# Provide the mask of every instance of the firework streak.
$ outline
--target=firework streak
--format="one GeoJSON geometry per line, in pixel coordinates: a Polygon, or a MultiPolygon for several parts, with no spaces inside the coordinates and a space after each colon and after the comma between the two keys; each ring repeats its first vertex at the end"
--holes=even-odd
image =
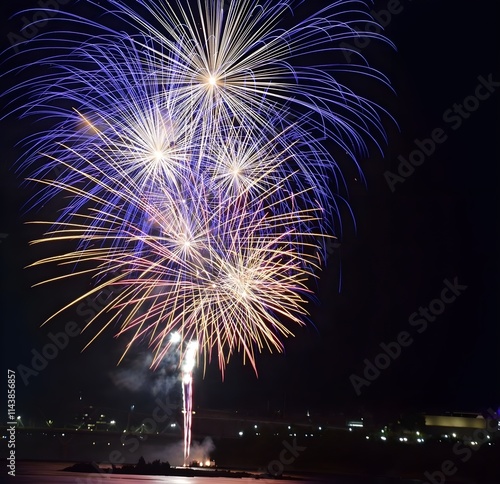
{"type": "Polygon", "coordinates": [[[197,342],[192,341],[188,343],[184,356],[184,360],[182,366],[182,384],[183,402],[184,424],[184,464],[189,465],[189,456],[191,444],[192,411],[193,387],[193,377],[192,373],[196,362],[196,355],[198,348],[197,342]]]}
{"type": "MultiPolygon", "coordinates": [[[[354,162],[385,137],[381,118],[385,110],[345,85],[349,79],[362,78],[387,85],[387,80],[358,54],[359,63],[342,64],[341,42],[362,35],[384,41],[380,34],[370,32],[369,1],[338,0],[291,26],[294,10],[303,10],[303,2],[288,0],[115,1],[107,0],[93,6],[104,10],[99,23],[61,11],[57,21],[66,21],[66,29],[31,38],[24,49],[14,56],[17,75],[29,64],[34,74],[5,93],[13,98],[17,115],[51,121],[51,127],[26,138],[20,168],[41,188],[32,203],[38,207],[55,198],[62,206],[54,220],[36,223],[48,227],[43,237],[33,243],[62,242],[67,249],[33,263],[58,265],[62,272],[42,283],[77,276],[93,277],[94,286],[52,316],[103,290],[114,290],[105,307],[84,328],[94,330],[90,343],[109,327],[118,327],[117,335],[128,335],[127,352],[134,342],[146,341],[154,352],[153,367],[157,367],[171,346],[169,335],[178,331],[184,341],[196,341],[205,365],[215,355],[222,373],[233,354],[239,351],[256,371],[256,353],[265,349],[283,351],[283,338],[292,335],[290,325],[302,325],[308,319],[304,305],[311,295],[310,283],[325,262],[328,238],[341,234],[340,213],[346,185],[340,166],[343,160],[354,162]],[[106,25],[107,16],[124,25],[116,30],[106,25]]],[[[186,428],[191,428],[192,369],[183,373],[186,428]]]]}

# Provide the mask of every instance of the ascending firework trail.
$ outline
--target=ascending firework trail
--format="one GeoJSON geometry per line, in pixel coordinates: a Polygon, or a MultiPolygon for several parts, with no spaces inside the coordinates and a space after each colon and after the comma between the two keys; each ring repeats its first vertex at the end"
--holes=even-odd
{"type": "Polygon", "coordinates": [[[184,464],[189,465],[189,458],[191,443],[192,411],[193,383],[193,377],[192,373],[196,362],[196,355],[198,348],[198,343],[194,341],[190,341],[187,345],[184,355],[184,359],[182,365],[182,385],[183,403],[184,425],[184,464]]]}
{"type": "MultiPolygon", "coordinates": [[[[182,365],[185,430],[185,460],[189,456],[192,395],[192,371],[197,352],[207,364],[215,353],[222,373],[234,352],[240,352],[256,371],[256,351],[283,349],[282,339],[292,334],[290,324],[304,324],[308,314],[303,306],[311,293],[310,282],[325,262],[327,238],[340,235],[339,213],[346,187],[340,167],[343,160],[355,162],[384,136],[381,107],[348,87],[350,80],[361,77],[387,83],[386,78],[369,66],[360,52],[347,57],[360,60],[346,65],[340,44],[361,35],[384,40],[371,25],[368,0],[337,0],[304,19],[295,21],[305,11],[303,2],[291,0],[134,0],[107,0],[95,5],[124,27],[115,29],[106,26],[107,15],[97,16],[103,24],[60,11],[53,25],[66,22],[64,29],[32,38],[14,58],[16,75],[33,74],[4,94],[13,98],[15,114],[51,122],[52,126],[25,139],[25,155],[18,165],[41,189],[31,203],[38,207],[55,198],[63,206],[50,222],[33,222],[49,227],[42,238],[32,243],[59,241],[62,253],[41,259],[33,265],[52,263],[63,269],[45,282],[77,276],[92,277],[93,287],[53,315],[105,290],[112,293],[105,307],[84,328],[97,328],[90,343],[108,327],[115,326],[119,335],[128,335],[127,351],[135,341],[146,341],[154,351],[153,368],[158,365],[172,344],[169,336],[177,330],[187,344],[182,365]]],[[[43,19],[51,25],[52,11],[43,19]]]]}

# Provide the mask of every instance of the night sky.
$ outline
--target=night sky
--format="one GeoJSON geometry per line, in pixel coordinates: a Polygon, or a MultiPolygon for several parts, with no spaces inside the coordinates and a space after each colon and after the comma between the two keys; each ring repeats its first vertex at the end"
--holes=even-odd
{"type": "MultiPolygon", "coordinates": [[[[258,357],[259,377],[236,356],[229,365],[223,383],[215,360],[203,376],[200,368],[195,375],[195,406],[218,409],[243,409],[256,412],[279,411],[342,412],[350,414],[410,411],[477,411],[500,406],[499,238],[498,163],[500,159],[500,63],[499,21],[494,1],[403,0],[374,2],[375,13],[392,5],[396,12],[384,31],[398,51],[374,41],[361,50],[373,67],[380,69],[390,79],[394,92],[373,84],[357,86],[388,111],[398,124],[384,117],[388,138],[381,155],[374,147],[370,156],[359,160],[366,180],[365,184],[348,164],[345,169],[354,221],[345,213],[341,242],[335,245],[317,287],[316,300],[309,304],[311,321],[285,343],[285,355],[265,354],[258,357]],[[352,374],[363,378],[367,358],[372,364],[382,351],[380,344],[393,342],[406,330],[412,341],[379,377],[356,393],[352,383],[352,374]],[[447,281],[460,287],[454,302],[433,303],[438,314],[423,322],[418,312],[440,297],[447,281]],[[388,171],[397,175],[402,159],[412,157],[421,163],[414,172],[388,186],[388,171]],[[439,142],[424,145],[429,154],[418,159],[416,143],[433,137],[439,142]]],[[[22,268],[41,255],[40,249],[28,247],[28,241],[41,234],[35,227],[22,224],[29,219],[51,218],[58,203],[44,205],[39,213],[25,214],[22,207],[32,193],[12,168],[22,149],[16,144],[30,127],[12,117],[2,121],[1,194],[3,198],[1,225],[3,351],[4,369],[30,365],[33,349],[41,349],[48,341],[48,333],[61,331],[70,320],[81,326],[85,317],[72,308],[42,329],[39,325],[54,312],[90,286],[84,279],[30,289],[31,285],[48,275],[43,270],[22,268]]],[[[119,377],[140,369],[148,348],[138,346],[120,368],[115,368],[126,341],[114,338],[112,330],[82,354],[88,335],[72,337],[67,347],[25,386],[18,375],[18,409],[38,416],[51,414],[71,405],[81,394],[86,402],[113,408],[128,407],[131,403],[147,406],[159,377],[141,369],[138,375],[144,383],[131,392],[118,384],[119,377]]],[[[21,20],[2,14],[3,45],[8,46],[7,33],[19,31],[21,20]]],[[[326,2],[306,0],[296,15],[326,2]]],[[[85,1],[60,7],[87,13],[85,1]]],[[[2,79],[3,89],[16,81],[10,75],[2,79]]],[[[15,8],[37,4],[22,1],[15,8]]]]}

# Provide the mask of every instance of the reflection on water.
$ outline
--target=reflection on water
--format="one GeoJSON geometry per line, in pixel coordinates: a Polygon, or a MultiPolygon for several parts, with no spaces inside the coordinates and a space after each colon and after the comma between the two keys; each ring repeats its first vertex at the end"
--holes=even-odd
{"type": "MultiPolygon", "coordinates": [[[[7,481],[17,484],[133,484],[218,484],[272,483],[276,484],[276,479],[229,478],[201,477],[160,476],[145,476],[109,474],[93,474],[66,472],[61,470],[73,463],[61,462],[18,462],[16,466],[16,477],[11,478],[7,481]]],[[[407,480],[382,478],[341,477],[326,476],[310,478],[297,478],[291,481],[283,480],[281,482],[293,484],[412,484],[421,484],[422,480],[407,480]]]]}
{"type": "MultiPolygon", "coordinates": [[[[109,474],[92,474],[68,472],[62,471],[63,468],[68,467],[69,463],[22,462],[18,462],[16,468],[16,477],[10,480],[16,484],[114,484],[118,483],[129,484],[154,484],[158,483],[165,484],[233,484],[237,483],[242,484],[245,482],[276,483],[276,480],[270,479],[250,479],[228,478],[200,477],[158,476],[145,476],[109,474]]],[[[298,480],[293,482],[297,484],[308,484],[314,481],[308,481],[298,480]]]]}

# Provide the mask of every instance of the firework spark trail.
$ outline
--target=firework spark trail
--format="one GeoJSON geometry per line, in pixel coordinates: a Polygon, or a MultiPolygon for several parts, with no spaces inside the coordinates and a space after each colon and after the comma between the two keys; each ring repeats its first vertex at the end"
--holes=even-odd
{"type": "MultiPolygon", "coordinates": [[[[65,204],[51,222],[36,222],[48,228],[40,242],[72,243],[73,250],[36,261],[33,266],[50,263],[60,267],[61,273],[39,284],[81,275],[92,278],[95,286],[49,318],[93,295],[112,289],[105,306],[83,329],[97,328],[88,345],[110,326],[119,326],[117,334],[129,336],[124,355],[136,341],[147,341],[153,352],[152,368],[156,368],[173,345],[186,343],[181,362],[184,426],[184,463],[188,465],[191,443],[193,370],[199,356],[207,365],[215,352],[222,375],[232,355],[238,351],[257,373],[256,351],[283,351],[283,338],[293,335],[289,324],[304,325],[308,315],[304,307],[312,292],[307,285],[325,262],[327,234],[340,234],[341,226],[339,204],[347,187],[338,160],[351,159],[358,168],[357,157],[385,138],[381,116],[387,114],[380,106],[344,85],[346,77],[361,76],[388,85],[387,79],[357,54],[360,63],[338,64],[341,42],[362,35],[388,42],[380,35],[358,25],[372,23],[367,0],[332,0],[328,6],[289,27],[290,15],[304,2],[292,0],[138,0],[127,4],[119,0],[92,3],[125,27],[116,29],[76,15],[60,12],[70,29],[33,38],[26,47],[27,60],[38,72],[5,93],[24,103],[12,112],[52,122],[52,128],[25,139],[26,154],[18,166],[42,187],[29,204],[41,206],[58,195],[65,195],[65,204]],[[32,62],[33,54],[43,53],[38,61],[32,62]],[[332,56],[328,65],[316,62],[332,56]]],[[[22,66],[22,52],[13,58],[22,66]]],[[[16,75],[25,68],[13,68],[16,75]]]]}
{"type": "MultiPolygon", "coordinates": [[[[134,35],[112,30],[87,19],[68,16],[80,33],[74,36],[43,36],[41,41],[52,46],[57,55],[50,53],[38,62],[45,73],[13,88],[14,93],[29,89],[31,99],[22,106],[23,115],[50,117],[59,122],[56,127],[43,135],[37,134],[28,146],[30,154],[22,165],[27,168],[34,164],[40,150],[58,159],[66,153],[56,148],[59,141],[83,153],[102,129],[102,139],[116,141],[113,151],[123,163],[123,170],[143,180],[146,188],[147,180],[172,177],[184,150],[177,134],[173,137],[162,130],[161,124],[176,127],[188,125],[196,140],[197,154],[192,154],[191,161],[209,150],[212,141],[235,125],[242,126],[256,137],[271,137],[295,125],[294,139],[303,140],[296,145],[297,157],[323,207],[333,206],[327,179],[341,177],[335,156],[317,140],[331,139],[356,163],[357,152],[367,153],[366,139],[375,139],[371,130],[383,136],[380,115],[383,109],[344,86],[335,75],[348,72],[350,76],[372,77],[386,83],[384,76],[369,67],[361,56],[359,66],[351,64],[307,65],[315,52],[324,57],[329,53],[335,54],[341,41],[360,36],[357,24],[374,22],[363,9],[366,2],[355,0],[338,0],[294,26],[280,28],[280,23],[299,2],[284,0],[279,2],[246,0],[225,3],[221,0],[198,1],[192,6],[179,0],[174,2],[138,1],[133,7],[111,0],[109,10],[136,31],[134,35]],[[103,32],[101,36],[84,34],[87,26],[103,32]],[[58,103],[61,98],[70,101],[78,113],[58,103]],[[166,109],[170,113],[166,120],[152,119],[166,109]],[[168,148],[173,140],[176,146],[173,155],[168,148]],[[311,114],[304,124],[303,112],[311,114]],[[161,171],[166,164],[168,172],[161,171]]],[[[383,40],[382,36],[363,29],[363,35],[383,40]]],[[[51,169],[50,162],[41,171],[35,178],[51,169]]],[[[43,48],[33,39],[33,50],[43,48]]],[[[48,187],[47,198],[53,193],[53,188],[48,187]]]]}
{"type": "MultiPolygon", "coordinates": [[[[158,3],[152,0],[141,0],[141,5],[153,19],[149,20],[122,2],[111,0],[119,16],[143,33],[147,33],[154,40],[155,46],[145,45],[149,59],[160,76],[165,72],[168,79],[173,71],[178,73],[178,98],[184,101],[187,112],[210,113],[209,123],[202,117],[209,133],[236,118],[244,125],[248,120],[260,127],[266,125],[276,111],[276,106],[292,105],[291,114],[296,116],[305,110],[319,114],[316,127],[321,131],[327,131],[331,137],[356,158],[353,148],[366,148],[364,137],[373,138],[369,126],[381,133],[379,113],[381,108],[342,85],[334,75],[345,70],[353,74],[360,73],[375,77],[384,82],[388,82],[380,73],[367,67],[364,58],[361,65],[344,67],[338,64],[332,65],[303,66],[299,60],[314,53],[336,52],[339,41],[360,35],[354,28],[361,21],[373,23],[372,19],[359,8],[366,2],[355,0],[338,0],[290,28],[280,28],[279,23],[299,3],[289,0],[279,1],[263,0],[258,4],[253,0],[241,0],[229,3],[228,8],[224,9],[224,0],[197,0],[195,9],[184,5],[182,1],[158,3]],[[325,121],[333,124],[332,130],[325,126],[325,121]]],[[[367,35],[384,41],[383,36],[376,34],[367,35]]]]}
{"type": "Polygon", "coordinates": [[[193,372],[196,362],[198,347],[198,343],[195,341],[191,341],[187,343],[182,366],[182,382],[183,404],[184,428],[184,465],[189,465],[189,459],[191,444],[192,414],[193,382],[193,372]]]}
{"type": "MultiPolygon", "coordinates": [[[[158,195],[158,200],[145,200],[131,179],[126,180],[115,189],[110,183],[115,180],[109,171],[92,176],[86,170],[80,173],[82,179],[90,179],[101,188],[101,192],[110,191],[117,202],[111,206],[108,198],[90,197],[85,189],[63,184],[57,186],[72,198],[89,197],[91,204],[87,212],[74,213],[72,222],[48,223],[51,227],[45,237],[35,243],[63,240],[76,243],[78,250],[40,260],[35,264],[55,263],[63,267],[94,262],[94,268],[61,274],[61,279],[85,273],[92,275],[99,283],[88,293],[75,300],[73,304],[108,287],[124,287],[99,314],[108,318],[93,340],[122,315],[120,334],[131,334],[128,350],[134,342],[147,338],[155,351],[153,365],[157,366],[170,345],[165,340],[172,331],[180,331],[186,338],[198,341],[206,363],[215,349],[222,372],[233,351],[241,351],[255,369],[254,347],[282,350],[278,335],[286,336],[291,334],[280,318],[302,325],[305,312],[302,307],[305,301],[301,296],[309,293],[305,282],[318,270],[319,262],[316,253],[321,250],[320,240],[326,236],[309,228],[322,216],[320,208],[301,203],[307,194],[283,192],[280,185],[265,188],[259,197],[253,197],[251,187],[244,187],[231,197],[224,196],[224,200],[212,200],[196,187],[189,184],[190,194],[185,204],[171,198],[167,192],[158,195]],[[141,215],[136,223],[126,220],[131,208],[141,215]],[[151,220],[150,230],[145,230],[143,219],[151,220]],[[110,271],[117,275],[111,279],[105,279],[110,271]],[[276,193],[281,193],[280,200],[273,202],[276,193]]],[[[84,329],[95,324],[96,317],[84,329]]]]}
{"type": "MultiPolygon", "coordinates": [[[[144,81],[127,78],[119,61],[127,55],[121,51],[113,57],[113,68],[108,71],[100,70],[98,86],[107,85],[106,97],[113,108],[105,112],[98,94],[90,90],[93,79],[88,78],[82,111],[72,110],[70,120],[37,145],[37,155],[46,154],[46,162],[31,178],[45,181],[37,203],[43,203],[68,186],[80,186],[83,180],[86,189],[60,212],[58,222],[70,221],[94,197],[108,199],[108,208],[120,203],[115,188],[130,184],[145,200],[155,200],[165,206],[169,203],[161,201],[162,196],[176,204],[190,196],[185,187],[196,185],[203,188],[205,196],[221,201],[248,190],[256,198],[270,188],[279,185],[283,189],[273,191],[275,201],[288,197],[284,193],[302,192],[302,197],[307,205],[321,206],[325,212],[330,212],[335,203],[328,187],[329,174],[334,173],[337,167],[321,144],[309,139],[304,126],[308,126],[309,118],[303,114],[299,123],[290,125],[278,133],[272,121],[257,131],[253,124],[220,126],[217,135],[206,145],[201,127],[195,123],[182,121],[176,109],[176,99],[171,93],[165,94],[160,103],[158,78],[151,74],[144,81]],[[95,179],[105,179],[107,184],[96,183],[95,179]],[[46,183],[53,173],[57,173],[57,177],[46,183]],[[68,138],[62,143],[59,138],[68,138]]],[[[130,221],[136,222],[138,216],[137,205],[132,203],[123,217],[125,222],[130,221]]],[[[330,213],[324,213],[321,232],[333,232],[330,213]]],[[[133,72],[140,69],[137,57],[127,60],[133,72]]],[[[89,227],[89,233],[101,223],[96,216],[89,227]]],[[[145,231],[150,221],[144,217],[145,231]]]]}
{"type": "MultiPolygon", "coordinates": [[[[339,54],[340,42],[361,35],[384,40],[381,35],[357,27],[360,22],[372,22],[366,0],[333,0],[328,6],[290,27],[290,13],[304,2],[289,0],[199,0],[195,2],[138,0],[131,7],[118,0],[102,2],[104,12],[125,23],[125,29],[112,29],[88,19],[61,12],[70,29],[31,40],[26,51],[30,63],[32,54],[46,52],[33,65],[39,72],[7,92],[25,102],[14,113],[52,121],[54,127],[25,140],[27,153],[19,165],[43,188],[33,205],[41,205],[58,194],[68,195],[64,207],[49,225],[44,240],[74,243],[73,251],[43,259],[32,265],[55,263],[67,271],[50,281],[78,275],[93,276],[96,287],[63,308],[110,287],[124,287],[86,328],[108,318],[91,340],[116,323],[132,343],[146,339],[153,349],[155,367],[169,347],[163,341],[173,331],[180,331],[184,339],[197,341],[206,363],[215,351],[222,373],[233,352],[239,352],[256,369],[255,352],[264,348],[282,350],[281,338],[292,334],[288,324],[303,324],[308,315],[303,306],[311,293],[306,284],[325,261],[327,235],[340,233],[338,206],[345,186],[337,155],[354,160],[384,138],[381,107],[350,89],[344,82],[346,75],[388,82],[359,55],[359,65],[317,64],[318,60],[339,54]]],[[[14,59],[22,65],[22,52],[14,59]]]]}

